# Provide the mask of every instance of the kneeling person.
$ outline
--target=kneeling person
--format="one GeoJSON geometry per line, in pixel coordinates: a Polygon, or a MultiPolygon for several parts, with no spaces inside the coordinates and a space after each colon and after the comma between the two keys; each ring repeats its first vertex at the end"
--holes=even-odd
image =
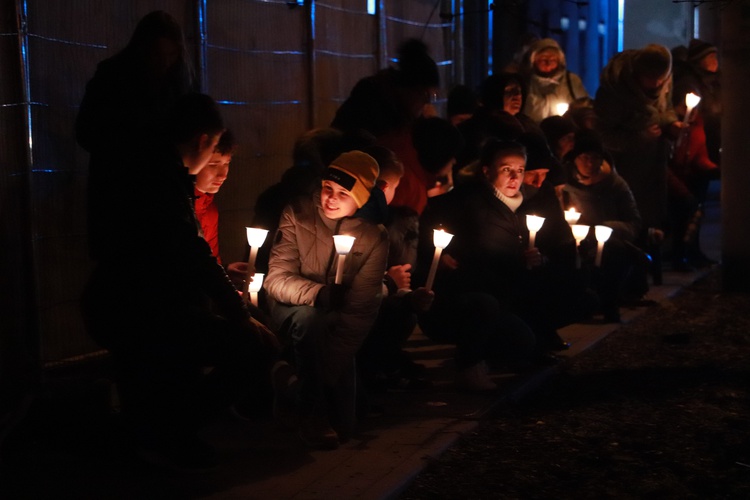
{"type": "Polygon", "coordinates": [[[300,380],[300,436],[311,447],[334,448],[353,431],[355,408],[355,355],[371,329],[377,315],[382,296],[382,281],[385,270],[388,248],[387,234],[383,228],[356,216],[356,212],[368,200],[379,171],[378,163],[370,156],[360,151],[352,151],[340,155],[324,173],[321,190],[308,197],[297,199],[284,209],[271,253],[268,274],[264,286],[267,291],[272,322],[284,339],[291,342],[300,380]],[[333,236],[340,234],[355,236],[354,244],[345,261],[342,284],[335,284],[337,258],[333,236]]]}

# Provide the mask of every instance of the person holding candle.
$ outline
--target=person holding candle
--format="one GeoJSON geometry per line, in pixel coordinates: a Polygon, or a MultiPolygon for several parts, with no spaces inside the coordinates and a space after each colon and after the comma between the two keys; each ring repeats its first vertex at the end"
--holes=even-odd
{"type": "Polygon", "coordinates": [[[113,204],[128,198],[127,208],[92,205],[89,209],[100,210],[110,215],[109,224],[118,230],[138,228],[138,238],[123,233],[116,240],[110,234],[91,233],[98,247],[96,266],[88,282],[81,301],[84,320],[90,336],[111,352],[123,413],[138,454],[149,462],[159,462],[175,468],[192,470],[210,467],[217,460],[211,447],[196,436],[197,429],[247,395],[251,388],[270,384],[270,372],[280,358],[277,337],[248,314],[239,295],[198,230],[191,198],[194,190],[192,179],[211,158],[225,128],[217,105],[209,96],[191,93],[177,100],[167,114],[165,136],[148,137],[136,160],[140,172],[148,172],[148,182],[139,183],[137,204],[132,202],[132,184],[121,180],[106,187],[113,204]],[[203,371],[205,367],[213,367],[207,375],[203,371]]]}
{"type": "MultiPolygon", "coordinates": [[[[374,396],[389,389],[420,389],[430,385],[425,376],[424,366],[416,364],[402,347],[412,333],[417,323],[417,313],[428,310],[435,295],[423,288],[412,289],[411,276],[416,263],[418,228],[418,215],[411,208],[402,206],[396,207],[390,205],[405,168],[392,151],[378,145],[364,149],[379,162],[380,174],[367,205],[378,199],[385,205],[386,211],[382,219],[388,232],[389,243],[388,266],[384,279],[384,296],[375,325],[365,341],[357,357],[359,373],[368,394],[374,396]]],[[[364,217],[369,217],[362,208],[356,215],[364,217]]],[[[359,400],[364,404],[371,402],[359,400]]]]}
{"type": "Polygon", "coordinates": [[[430,310],[420,315],[419,324],[423,332],[432,339],[456,342],[456,364],[459,371],[459,384],[470,390],[489,390],[495,387],[487,372],[487,361],[501,361],[516,365],[544,360],[550,361],[549,352],[566,347],[555,331],[547,306],[552,300],[541,273],[546,261],[537,246],[528,248],[529,234],[525,221],[523,183],[526,161],[526,150],[519,142],[492,140],[485,144],[475,176],[450,193],[432,199],[420,222],[420,238],[419,271],[414,279],[420,284],[424,279],[434,251],[432,231],[440,225],[454,235],[449,245],[443,250],[434,283],[435,301],[430,310]]]}
{"type": "Polygon", "coordinates": [[[705,201],[710,181],[720,178],[718,163],[718,124],[720,116],[720,107],[717,101],[718,93],[716,48],[704,42],[694,40],[691,44],[694,50],[692,62],[689,58],[690,51],[685,47],[685,60],[675,60],[674,88],[672,96],[675,111],[688,125],[676,142],[669,165],[668,190],[671,222],[672,254],[672,266],[674,270],[688,271],[695,267],[704,267],[715,263],[700,250],[700,221],[702,217],[702,205],[705,201]],[[715,70],[713,73],[694,64],[696,58],[715,70]],[[691,111],[689,101],[698,102],[691,111]]]}
{"type": "Polygon", "coordinates": [[[667,185],[668,163],[672,140],[676,139],[685,125],[676,115],[670,97],[672,86],[672,59],[670,51],[662,45],[650,44],[640,49],[626,50],[615,55],[603,70],[594,103],[597,116],[597,128],[604,146],[612,156],[619,175],[626,181],[633,194],[643,223],[636,244],[651,256],[654,282],[659,283],[661,279],[661,247],[668,224],[667,185]]]}
{"type": "Polygon", "coordinates": [[[264,287],[267,293],[272,322],[285,342],[291,345],[300,383],[298,432],[302,440],[311,447],[329,449],[348,439],[354,430],[356,386],[355,355],[373,326],[382,298],[382,289],[388,250],[388,239],[385,229],[362,218],[355,217],[355,213],[368,201],[379,172],[378,162],[368,154],[356,150],[339,155],[323,174],[321,189],[310,196],[297,199],[284,209],[274,240],[264,287]],[[344,260],[342,284],[335,284],[337,257],[333,236],[342,234],[354,237],[353,247],[344,260]]]}
{"type": "MultiPolygon", "coordinates": [[[[637,205],[627,183],[614,170],[611,159],[605,150],[598,135],[592,131],[583,130],[577,133],[575,147],[568,156],[566,167],[568,179],[563,192],[565,203],[576,207],[581,214],[577,224],[590,226],[603,225],[613,229],[613,234],[604,247],[603,265],[593,278],[593,285],[599,294],[602,311],[607,321],[619,322],[619,308],[627,277],[634,265],[645,261],[643,253],[633,245],[640,231],[641,220],[637,205]]],[[[582,243],[580,251],[585,255],[584,261],[589,268],[596,246],[592,229],[587,239],[582,243]]],[[[639,291],[640,296],[645,293],[644,289],[639,291]]]]}
{"type": "Polygon", "coordinates": [[[545,38],[535,42],[530,46],[521,69],[521,73],[525,78],[527,94],[523,109],[524,113],[537,123],[550,116],[561,115],[556,107],[560,104],[569,104],[579,98],[588,97],[588,93],[578,75],[567,70],[564,52],[556,41],[550,38],[545,38]]]}

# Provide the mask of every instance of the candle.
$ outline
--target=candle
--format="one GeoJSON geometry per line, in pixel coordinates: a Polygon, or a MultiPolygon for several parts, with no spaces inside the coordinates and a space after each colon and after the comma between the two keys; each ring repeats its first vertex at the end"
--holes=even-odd
{"type": "Polygon", "coordinates": [[[350,251],[356,237],[344,235],[334,235],[333,238],[336,251],[338,257],[335,281],[336,284],[341,284],[343,277],[343,267],[346,256],[350,251]]]}
{"type": "Polygon", "coordinates": [[[526,215],[526,221],[527,227],[529,231],[529,249],[534,248],[536,234],[541,228],[545,220],[545,218],[532,215],[526,215]]]}
{"type": "Polygon", "coordinates": [[[558,102],[555,107],[556,109],[557,115],[561,116],[565,114],[568,110],[569,108],[569,104],[565,102],[558,102]]]}
{"type": "Polygon", "coordinates": [[[448,246],[453,236],[452,234],[446,232],[442,229],[435,229],[433,235],[433,240],[435,248],[435,251],[433,259],[429,272],[425,288],[429,291],[431,290],[433,284],[441,254],[443,249],[448,246]]]}
{"type": "MultiPolygon", "coordinates": [[[[257,228],[246,227],[246,234],[248,243],[250,247],[250,251],[248,259],[248,268],[246,278],[246,283],[250,283],[253,275],[255,262],[257,256],[258,248],[262,246],[267,236],[268,230],[257,228]]],[[[245,303],[249,301],[249,297],[246,293],[245,298],[245,303]]]]}
{"type": "Polygon", "coordinates": [[[597,252],[595,260],[595,266],[599,267],[601,266],[601,262],[604,244],[610,237],[612,233],[612,228],[606,226],[598,225],[595,228],[595,235],[597,242],[597,252]]]}
{"type": "Polygon", "coordinates": [[[248,285],[248,289],[250,300],[253,305],[258,306],[258,294],[262,286],[263,281],[264,277],[264,273],[255,273],[252,277],[252,281],[248,285]]]}
{"type": "Polygon", "coordinates": [[[576,267],[579,268],[581,267],[581,261],[580,254],[578,248],[583,240],[585,239],[589,232],[590,228],[588,225],[574,224],[571,227],[573,235],[576,241],[576,267]]]}
{"type": "Polygon", "coordinates": [[[690,117],[691,113],[695,107],[700,103],[701,97],[693,93],[688,93],[685,97],[685,101],[687,110],[685,115],[684,122],[688,123],[690,121],[690,117]]]}
{"type": "Polygon", "coordinates": [[[570,225],[578,224],[577,223],[578,221],[581,216],[581,213],[577,212],[575,208],[571,207],[570,209],[565,211],[564,214],[566,222],[570,225]]]}

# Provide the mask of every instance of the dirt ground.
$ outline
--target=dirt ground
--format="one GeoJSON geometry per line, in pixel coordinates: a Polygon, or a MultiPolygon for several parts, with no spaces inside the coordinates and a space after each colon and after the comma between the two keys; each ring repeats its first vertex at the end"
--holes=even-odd
{"type": "Polygon", "coordinates": [[[656,307],[632,323],[624,326],[590,350],[571,360],[548,384],[516,404],[500,408],[478,429],[428,467],[400,497],[404,499],[458,498],[527,499],[593,498],[640,499],[750,499],[750,296],[721,293],[719,271],[715,271],[671,301],[656,307]]]}

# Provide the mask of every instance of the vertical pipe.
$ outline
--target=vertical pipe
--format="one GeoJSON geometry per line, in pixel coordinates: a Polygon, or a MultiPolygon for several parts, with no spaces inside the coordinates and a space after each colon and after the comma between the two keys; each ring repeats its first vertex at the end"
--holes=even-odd
{"type": "Polygon", "coordinates": [[[452,21],[452,27],[453,31],[451,39],[452,43],[453,77],[453,84],[465,84],[464,47],[464,21],[463,10],[463,0],[453,0],[451,8],[449,12],[460,15],[456,16],[454,15],[452,21]]]}
{"type": "Polygon", "coordinates": [[[27,338],[22,340],[28,343],[29,353],[33,358],[35,373],[31,376],[39,383],[42,379],[42,345],[40,327],[41,322],[39,304],[39,277],[37,273],[37,251],[35,242],[33,199],[33,169],[34,161],[32,104],[29,51],[28,8],[27,0],[17,0],[15,4],[19,49],[22,95],[24,110],[24,124],[26,160],[25,190],[20,194],[22,206],[26,208],[22,217],[23,221],[21,225],[25,233],[21,238],[27,260],[26,265],[27,270],[25,280],[29,287],[23,290],[25,297],[26,308],[23,312],[28,321],[27,338]]]}
{"type": "Polygon", "coordinates": [[[385,0],[379,0],[377,10],[377,22],[378,24],[377,28],[378,34],[376,52],[377,50],[377,59],[378,69],[387,67],[389,63],[388,59],[387,40],[388,42],[387,29],[387,22],[386,15],[385,0]]]}
{"type": "Polygon", "coordinates": [[[196,29],[198,41],[198,75],[201,86],[201,91],[205,93],[209,93],[208,84],[207,57],[207,0],[197,0],[196,10],[197,12],[197,24],[196,29]]]}
{"type": "Polygon", "coordinates": [[[747,167],[747,161],[750,156],[750,143],[747,139],[747,122],[750,115],[750,100],[746,99],[750,84],[750,39],[746,36],[750,31],[750,16],[746,15],[747,2],[732,2],[723,6],[721,30],[721,85],[723,102],[732,104],[724,106],[721,119],[721,144],[722,148],[721,167],[721,219],[722,283],[725,290],[735,292],[750,292],[750,239],[747,228],[750,217],[750,205],[747,201],[747,194],[750,187],[750,171],[747,167]]]}
{"type": "Polygon", "coordinates": [[[25,112],[25,128],[28,166],[30,174],[34,162],[33,151],[32,117],[31,102],[31,88],[29,66],[29,45],[28,22],[28,8],[26,0],[18,0],[16,3],[18,38],[20,53],[20,63],[22,83],[22,88],[25,112]]]}
{"type": "Polygon", "coordinates": [[[316,42],[316,9],[315,0],[307,0],[305,3],[306,27],[307,35],[307,58],[308,80],[309,82],[307,95],[309,119],[308,128],[313,128],[317,125],[318,114],[317,103],[315,98],[317,85],[316,42]]]}

